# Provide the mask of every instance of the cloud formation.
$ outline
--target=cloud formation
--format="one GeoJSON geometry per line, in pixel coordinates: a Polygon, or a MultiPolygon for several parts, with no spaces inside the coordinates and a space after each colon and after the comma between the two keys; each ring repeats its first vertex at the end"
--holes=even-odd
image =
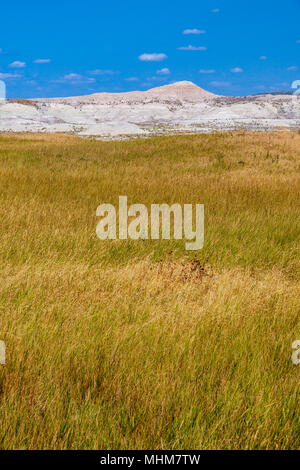
{"type": "Polygon", "coordinates": [[[26,67],[26,62],[16,61],[12,62],[9,66],[9,67],[14,68],[22,68],[26,67]]]}
{"type": "Polygon", "coordinates": [[[158,69],[156,73],[159,75],[167,75],[171,73],[169,69],[170,68],[163,68],[159,70],[158,69]]]}
{"type": "Polygon", "coordinates": [[[203,30],[200,30],[195,28],[193,29],[186,29],[181,33],[185,35],[189,34],[193,34],[197,35],[200,34],[204,34],[207,32],[203,30]]]}
{"type": "Polygon", "coordinates": [[[266,60],[267,58],[267,57],[263,55],[264,56],[260,56],[260,60],[266,60]]]}
{"type": "Polygon", "coordinates": [[[296,66],[291,66],[286,69],[289,71],[297,71],[298,69],[298,67],[296,66]]]}
{"type": "Polygon", "coordinates": [[[243,72],[243,69],[239,67],[234,67],[236,68],[232,68],[230,71],[233,73],[239,73],[243,72]]]}
{"type": "Polygon", "coordinates": [[[82,75],[75,73],[68,73],[70,74],[66,74],[63,78],[66,80],[73,80],[82,79],[82,75]]]}
{"type": "Polygon", "coordinates": [[[201,69],[200,68],[199,73],[204,74],[211,74],[217,72],[213,69],[201,69]]]}
{"type": "Polygon", "coordinates": [[[113,75],[118,73],[118,72],[111,70],[96,69],[94,70],[89,72],[90,74],[95,75],[113,75]]]}
{"type": "Polygon", "coordinates": [[[154,75],[156,76],[149,77],[146,79],[148,83],[149,82],[164,82],[169,79],[168,78],[166,75],[154,75]]]}
{"type": "Polygon", "coordinates": [[[49,59],[37,59],[32,62],[38,64],[44,64],[49,63],[52,61],[49,59]]]}
{"type": "Polygon", "coordinates": [[[203,46],[195,46],[190,45],[186,46],[182,46],[177,48],[178,50],[193,51],[203,51],[207,50],[207,47],[203,46]]]}
{"type": "Polygon", "coordinates": [[[145,54],[141,54],[138,58],[142,61],[161,61],[166,59],[167,57],[167,55],[163,53],[143,53],[145,54]]]}
{"type": "Polygon", "coordinates": [[[231,83],[230,82],[222,81],[213,81],[209,83],[211,84],[210,85],[214,87],[226,87],[231,85],[231,83]]]}
{"type": "Polygon", "coordinates": [[[52,80],[53,83],[60,83],[79,84],[85,84],[95,82],[95,78],[93,78],[85,77],[79,74],[75,73],[70,73],[63,76],[63,77],[57,80],[52,80]]]}
{"type": "Polygon", "coordinates": [[[4,79],[2,80],[9,79],[19,78],[22,76],[18,74],[1,73],[0,74],[0,79],[4,79]]]}
{"type": "Polygon", "coordinates": [[[212,9],[211,12],[215,13],[219,13],[220,11],[220,9],[216,8],[214,9],[212,9]]]}

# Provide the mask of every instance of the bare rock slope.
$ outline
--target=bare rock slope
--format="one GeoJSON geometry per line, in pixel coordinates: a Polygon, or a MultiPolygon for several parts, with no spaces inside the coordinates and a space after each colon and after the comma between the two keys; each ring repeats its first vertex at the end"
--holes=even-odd
{"type": "Polygon", "coordinates": [[[189,102],[193,103],[206,98],[217,96],[206,91],[193,83],[188,81],[182,81],[169,85],[167,85],[150,89],[144,92],[139,91],[120,93],[99,93],[74,97],[48,99],[38,101],[47,101],[74,104],[117,104],[124,103],[128,104],[139,103],[146,103],[154,100],[161,101],[172,101],[189,102]]]}
{"type": "Polygon", "coordinates": [[[0,131],[66,132],[100,137],[117,138],[126,136],[160,134],[180,132],[210,132],[215,130],[246,129],[300,128],[300,97],[285,95],[264,95],[245,97],[226,97],[218,96],[204,90],[191,82],[184,81],[151,89],[144,92],[112,93],[102,93],[73,97],[31,100],[25,103],[17,100],[0,101],[0,131]]]}

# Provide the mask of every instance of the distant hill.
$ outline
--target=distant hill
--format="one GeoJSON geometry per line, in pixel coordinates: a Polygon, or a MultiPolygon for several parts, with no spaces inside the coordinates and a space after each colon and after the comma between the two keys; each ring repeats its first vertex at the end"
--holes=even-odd
{"type": "Polygon", "coordinates": [[[111,138],[128,138],[128,136],[138,136],[163,135],[180,132],[206,132],[241,129],[265,130],[282,128],[299,129],[300,123],[300,101],[290,91],[265,93],[249,96],[221,96],[215,95],[188,81],[182,81],[144,91],[136,91],[124,93],[97,93],[89,95],[74,97],[28,100],[0,100],[0,132],[60,132],[88,136],[111,138]]]}
{"type": "Polygon", "coordinates": [[[203,89],[192,82],[188,81],[182,81],[163,86],[152,88],[146,91],[138,91],[118,93],[97,93],[88,95],[60,98],[36,99],[36,101],[67,103],[86,103],[99,104],[126,103],[149,102],[153,100],[158,101],[172,101],[197,102],[207,98],[212,98],[218,96],[203,89]]]}
{"type": "Polygon", "coordinates": [[[269,95],[293,95],[294,92],[292,91],[271,91],[273,92],[269,92],[257,93],[251,96],[269,95]]]}

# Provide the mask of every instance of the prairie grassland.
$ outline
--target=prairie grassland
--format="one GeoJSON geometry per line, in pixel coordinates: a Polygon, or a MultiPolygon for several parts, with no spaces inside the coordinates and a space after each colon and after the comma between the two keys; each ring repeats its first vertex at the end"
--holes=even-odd
{"type": "Polygon", "coordinates": [[[0,337],[7,347],[7,364],[0,366],[0,448],[8,449],[299,449],[299,366],[292,365],[290,344],[300,337],[300,133],[250,133],[238,132],[223,134],[165,137],[123,142],[103,142],[58,135],[0,135],[0,188],[1,232],[0,337]],[[128,195],[128,203],[205,203],[205,246],[200,252],[185,252],[184,241],[100,241],[95,234],[97,205],[106,202],[118,205],[118,195],[128,195]]]}

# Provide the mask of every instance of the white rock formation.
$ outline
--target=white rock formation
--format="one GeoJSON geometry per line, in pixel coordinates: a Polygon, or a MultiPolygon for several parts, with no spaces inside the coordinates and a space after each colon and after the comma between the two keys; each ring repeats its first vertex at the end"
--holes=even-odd
{"type": "Polygon", "coordinates": [[[79,135],[114,138],[128,136],[174,133],[178,131],[189,132],[207,132],[240,128],[253,129],[300,128],[300,97],[285,95],[263,95],[243,97],[221,97],[208,92],[190,82],[185,82],[154,88],[144,92],[112,93],[99,93],[86,96],[32,100],[24,104],[16,102],[0,100],[0,131],[27,132],[60,132],[75,133],[79,135]]]}

